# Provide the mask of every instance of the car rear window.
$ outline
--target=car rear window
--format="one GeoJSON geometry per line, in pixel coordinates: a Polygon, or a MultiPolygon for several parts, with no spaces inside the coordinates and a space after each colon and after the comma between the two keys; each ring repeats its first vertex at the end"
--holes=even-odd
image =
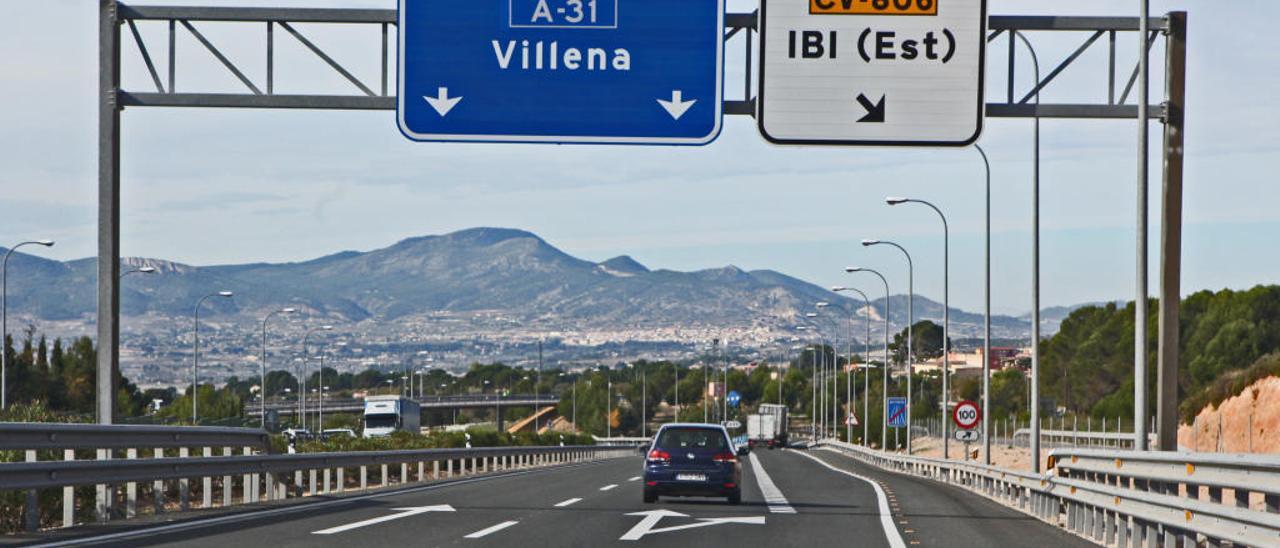
{"type": "Polygon", "coordinates": [[[719,450],[728,448],[727,442],[723,432],[717,429],[689,427],[689,428],[680,427],[678,428],[670,428],[663,430],[658,439],[657,446],[664,449],[683,449],[698,448],[719,450]]]}

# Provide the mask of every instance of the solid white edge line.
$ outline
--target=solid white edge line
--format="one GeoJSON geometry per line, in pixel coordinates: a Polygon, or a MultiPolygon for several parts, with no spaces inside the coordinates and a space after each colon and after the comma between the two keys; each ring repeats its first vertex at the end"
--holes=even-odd
{"type": "Polygon", "coordinates": [[[748,458],[757,483],[768,506],[771,513],[792,514],[796,513],[795,509],[790,506],[789,502],[785,496],[772,480],[754,453],[749,453],[748,458]]]}
{"type": "Polygon", "coordinates": [[[506,521],[467,535],[464,538],[474,539],[481,538],[504,529],[520,523],[517,521],[506,521]]]}
{"type": "Polygon", "coordinates": [[[804,452],[797,452],[802,455],[833,471],[864,481],[872,486],[877,496],[881,524],[891,548],[905,548],[906,545],[894,522],[888,503],[887,496],[879,484],[868,478],[855,473],[839,469],[820,459],[804,452]]]}
{"type": "Polygon", "coordinates": [[[229,515],[143,528],[94,536],[53,540],[45,543],[29,545],[33,548],[45,548],[94,544],[117,540],[149,537],[164,532],[207,527],[220,524],[255,520],[274,515],[281,515],[301,512],[314,509],[360,501],[435,490],[447,487],[479,482],[596,465],[606,461],[588,461],[549,468],[503,473],[497,475],[458,479],[381,493],[375,493],[344,498],[311,502],[301,502],[282,508],[255,510],[229,515]]]}
{"type": "Polygon", "coordinates": [[[582,498],[572,498],[565,500],[554,505],[554,507],[565,507],[574,504],[583,500],[582,498]]]}
{"type": "Polygon", "coordinates": [[[610,484],[598,489],[601,491],[608,491],[613,489],[617,487],[619,485],[615,484],[610,484]]]}

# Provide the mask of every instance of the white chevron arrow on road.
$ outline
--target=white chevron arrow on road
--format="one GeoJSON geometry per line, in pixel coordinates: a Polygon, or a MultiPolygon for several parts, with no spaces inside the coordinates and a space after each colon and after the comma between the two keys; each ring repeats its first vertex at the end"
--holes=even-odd
{"type": "Polygon", "coordinates": [[[335,527],[318,531],[315,531],[311,534],[326,535],[335,534],[367,526],[408,517],[429,512],[453,512],[456,510],[451,506],[446,504],[444,505],[438,505],[415,507],[397,508],[393,509],[397,513],[335,527]]]}
{"type": "Polygon", "coordinates": [[[694,99],[683,101],[683,94],[681,90],[673,90],[671,101],[660,99],[656,100],[675,120],[679,120],[698,100],[694,99]]]}
{"type": "Polygon", "coordinates": [[[424,98],[438,113],[442,117],[446,116],[463,98],[462,96],[450,98],[448,95],[448,87],[438,87],[438,97],[423,96],[424,98]]]}

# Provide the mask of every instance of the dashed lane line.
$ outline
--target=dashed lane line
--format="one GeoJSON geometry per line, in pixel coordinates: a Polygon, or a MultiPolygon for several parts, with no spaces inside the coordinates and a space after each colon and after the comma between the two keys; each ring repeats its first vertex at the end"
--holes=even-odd
{"type": "Polygon", "coordinates": [[[598,489],[601,491],[608,491],[613,489],[617,487],[619,485],[615,484],[610,484],[598,489]]]}
{"type": "Polygon", "coordinates": [[[639,477],[641,476],[636,476],[628,479],[629,482],[633,482],[638,481],[643,478],[639,477]]]}
{"type": "Polygon", "coordinates": [[[519,523],[518,521],[506,521],[467,535],[464,538],[475,539],[481,538],[515,525],[519,523]]]}
{"type": "Polygon", "coordinates": [[[840,469],[816,457],[804,452],[797,453],[835,472],[858,479],[871,485],[876,493],[882,529],[891,548],[905,548],[906,544],[894,523],[894,519],[890,510],[886,494],[883,488],[875,481],[861,475],[840,469]]]}
{"type": "Polygon", "coordinates": [[[566,507],[581,501],[583,498],[572,498],[558,503],[553,506],[555,507],[566,507]]]}

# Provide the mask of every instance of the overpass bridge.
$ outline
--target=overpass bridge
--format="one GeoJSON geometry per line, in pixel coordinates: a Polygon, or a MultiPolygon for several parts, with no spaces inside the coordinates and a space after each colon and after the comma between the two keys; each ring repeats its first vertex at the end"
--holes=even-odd
{"type": "MultiPolygon", "coordinates": [[[[511,395],[507,396],[485,395],[431,396],[409,398],[419,403],[424,411],[455,409],[497,409],[517,407],[538,407],[559,405],[560,396],[556,394],[541,394],[539,395],[511,395]]],[[[364,408],[364,399],[344,398],[339,399],[327,398],[323,402],[323,410],[327,413],[353,413],[362,412],[364,408]]],[[[265,407],[269,412],[274,411],[281,416],[291,416],[298,413],[297,402],[269,404],[265,407]]],[[[320,400],[308,400],[308,413],[312,413],[320,407],[320,400]]],[[[261,412],[259,408],[246,409],[247,414],[254,417],[260,416],[261,412]]]]}

